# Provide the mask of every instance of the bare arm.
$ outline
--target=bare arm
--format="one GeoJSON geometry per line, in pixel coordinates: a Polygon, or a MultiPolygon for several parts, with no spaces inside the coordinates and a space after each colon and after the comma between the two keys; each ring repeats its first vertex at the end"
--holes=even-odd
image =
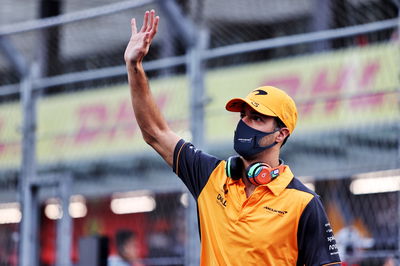
{"type": "Polygon", "coordinates": [[[131,95],[132,104],[136,119],[141,130],[144,140],[156,150],[171,167],[173,163],[173,153],[176,145],[180,138],[170,129],[155,102],[148,84],[147,78],[142,65],[143,58],[148,53],[151,42],[157,32],[159,17],[155,17],[155,12],[152,10],[145,13],[143,25],[139,32],[137,31],[135,18],[131,20],[132,35],[125,51],[124,57],[126,64],[131,95]]]}

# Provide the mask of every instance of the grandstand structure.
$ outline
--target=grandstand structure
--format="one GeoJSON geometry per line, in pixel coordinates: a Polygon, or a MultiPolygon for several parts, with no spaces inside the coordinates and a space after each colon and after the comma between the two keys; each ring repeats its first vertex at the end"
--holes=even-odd
{"type": "Polygon", "coordinates": [[[224,110],[225,101],[235,96],[243,96],[251,89],[263,85],[274,85],[287,91],[295,100],[299,109],[299,125],[283,149],[282,157],[296,175],[321,195],[341,247],[341,255],[345,261],[370,265],[380,265],[399,256],[400,138],[399,92],[400,88],[400,3],[396,0],[285,0],[278,1],[204,0],[177,1],[173,0],[91,1],[65,0],[2,0],[0,12],[0,265],[71,265],[79,262],[79,242],[81,238],[95,234],[110,237],[121,226],[139,232],[142,259],[149,265],[198,265],[198,236],[195,204],[188,200],[185,187],[155,152],[145,145],[134,119],[130,104],[123,53],[130,34],[129,21],[132,16],[141,21],[144,10],[155,8],[161,17],[159,32],[144,63],[156,101],[173,129],[180,135],[200,148],[223,159],[233,154],[232,138],[238,117],[224,110]],[[149,199],[150,210],[114,210],[112,201],[126,198],[126,205],[144,205],[148,203],[132,203],[134,198],[149,199]],[[87,210],[83,216],[65,215],[74,203],[83,204],[87,210]],[[53,216],[48,211],[50,205],[59,211],[53,216]],[[166,246],[159,246],[155,240],[165,239],[166,246]]]}

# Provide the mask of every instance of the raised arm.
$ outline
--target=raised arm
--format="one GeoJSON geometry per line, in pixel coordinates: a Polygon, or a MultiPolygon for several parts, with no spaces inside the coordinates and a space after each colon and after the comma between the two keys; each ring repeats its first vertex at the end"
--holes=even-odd
{"type": "Polygon", "coordinates": [[[173,153],[176,145],[180,138],[170,129],[157,106],[150,89],[147,78],[142,65],[143,58],[145,57],[149,50],[150,45],[157,31],[159,19],[158,15],[155,18],[155,10],[145,12],[143,25],[139,32],[137,30],[135,18],[131,20],[131,29],[132,31],[130,40],[125,51],[124,57],[126,64],[131,95],[132,104],[136,119],[141,130],[144,140],[156,150],[171,167],[173,163],[173,153]]]}

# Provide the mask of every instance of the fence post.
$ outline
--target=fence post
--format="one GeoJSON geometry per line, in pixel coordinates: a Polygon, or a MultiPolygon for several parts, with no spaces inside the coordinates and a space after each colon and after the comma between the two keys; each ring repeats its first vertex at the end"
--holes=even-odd
{"type": "MultiPolygon", "coordinates": [[[[330,24],[332,20],[332,10],[329,8],[331,4],[331,0],[314,0],[313,2],[312,19],[310,27],[311,25],[311,30],[314,31],[318,31],[325,30],[329,29],[330,24]]],[[[328,40],[323,40],[325,41],[321,41],[313,43],[313,52],[319,52],[330,49],[330,44],[328,40]]]]}
{"type": "Polygon", "coordinates": [[[63,213],[61,219],[57,221],[57,259],[56,266],[71,266],[71,255],[72,231],[72,219],[69,213],[69,205],[71,193],[72,185],[72,179],[71,175],[63,175],[59,177],[58,187],[61,203],[63,213]]]}
{"type": "Polygon", "coordinates": [[[19,266],[34,266],[38,265],[38,234],[39,224],[37,211],[39,206],[36,189],[31,189],[30,181],[36,177],[36,107],[37,93],[33,87],[33,79],[37,73],[38,68],[37,64],[33,64],[28,74],[23,78],[20,86],[22,97],[22,110],[23,116],[22,137],[22,159],[21,172],[19,178],[19,182],[20,200],[22,208],[21,238],[19,254],[19,266]]]}
{"type": "MultiPolygon", "coordinates": [[[[397,240],[397,256],[395,256],[395,260],[396,265],[400,265],[400,191],[398,191],[397,194],[397,200],[398,210],[397,218],[398,216],[397,225],[397,233],[398,231],[397,240]]],[[[396,0],[394,1],[397,7],[398,14],[397,21],[398,21],[397,26],[397,45],[400,50],[400,0],[396,0]]],[[[400,122],[397,122],[397,168],[400,168],[400,122]]],[[[398,115],[400,118],[400,87],[398,88],[397,89],[397,105],[398,115]]],[[[397,66],[398,76],[400,75],[400,67],[398,64],[397,66]]],[[[397,59],[400,60],[400,58],[397,59]]]]}
{"type": "MultiPolygon", "coordinates": [[[[208,46],[209,34],[205,29],[201,29],[195,44],[189,50],[187,56],[188,61],[187,63],[189,75],[190,91],[190,126],[192,137],[192,141],[195,146],[200,148],[204,148],[204,134],[205,130],[204,121],[204,106],[206,99],[205,95],[204,72],[202,53],[208,46]]],[[[200,256],[199,255],[200,248],[199,243],[199,238],[197,214],[197,207],[195,202],[190,196],[190,198],[187,216],[188,240],[188,251],[185,260],[185,265],[199,265],[200,256]]]]}

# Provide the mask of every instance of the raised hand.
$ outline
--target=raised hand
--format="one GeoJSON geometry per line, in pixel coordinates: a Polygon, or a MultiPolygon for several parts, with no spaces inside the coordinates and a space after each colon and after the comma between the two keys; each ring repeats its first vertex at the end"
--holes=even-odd
{"type": "Polygon", "coordinates": [[[139,32],[137,30],[135,17],[131,21],[131,37],[124,54],[124,58],[126,63],[135,63],[142,62],[144,56],[148,53],[150,45],[157,31],[158,27],[159,18],[157,15],[155,18],[155,10],[146,11],[144,15],[144,20],[143,25],[139,32]]]}

